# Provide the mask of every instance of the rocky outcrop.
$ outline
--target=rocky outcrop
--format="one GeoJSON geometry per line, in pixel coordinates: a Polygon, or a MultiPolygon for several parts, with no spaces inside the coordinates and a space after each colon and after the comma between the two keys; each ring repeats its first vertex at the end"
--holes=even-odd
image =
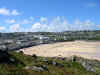
{"type": "Polygon", "coordinates": [[[38,66],[26,66],[25,69],[36,71],[40,72],[43,71],[48,71],[48,69],[46,65],[40,65],[42,66],[38,65],[40,66],[36,65],[38,66]]]}
{"type": "Polygon", "coordinates": [[[73,62],[79,62],[87,71],[96,72],[96,70],[94,68],[95,64],[90,60],[79,57],[75,56],[73,56],[72,59],[73,62]]]}
{"type": "Polygon", "coordinates": [[[8,52],[0,50],[0,63],[4,62],[9,61],[9,58],[10,54],[9,56],[8,52]]]}
{"type": "Polygon", "coordinates": [[[93,63],[88,61],[89,62],[86,61],[81,62],[82,65],[87,71],[96,72],[96,69],[95,71],[93,63]]]}

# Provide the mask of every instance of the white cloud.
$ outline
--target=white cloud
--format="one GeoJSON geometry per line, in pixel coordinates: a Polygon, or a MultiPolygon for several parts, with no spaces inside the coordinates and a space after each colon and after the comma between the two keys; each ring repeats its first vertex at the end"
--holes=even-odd
{"type": "Polygon", "coordinates": [[[6,27],[2,26],[0,26],[0,32],[6,32],[7,31],[6,27]]]}
{"type": "Polygon", "coordinates": [[[34,18],[32,16],[27,19],[25,19],[19,23],[22,24],[33,24],[34,20],[34,18]]]}
{"type": "Polygon", "coordinates": [[[34,18],[31,16],[28,18],[32,21],[34,21],[34,18]]]}
{"type": "Polygon", "coordinates": [[[20,13],[15,9],[11,12],[11,15],[17,16],[15,15],[20,15],[20,13]]]}
{"type": "Polygon", "coordinates": [[[71,25],[71,29],[74,30],[92,30],[94,25],[96,25],[94,23],[89,20],[86,20],[82,22],[78,19],[75,19],[74,23],[71,25]]]}
{"type": "Polygon", "coordinates": [[[16,23],[16,20],[12,19],[10,20],[6,20],[6,23],[16,23]]]}
{"type": "Polygon", "coordinates": [[[19,12],[15,9],[11,11],[10,9],[4,8],[0,8],[0,15],[4,15],[11,16],[11,15],[15,16],[20,15],[20,12],[19,12]]]}
{"type": "Polygon", "coordinates": [[[44,17],[40,17],[40,22],[44,22],[42,23],[46,22],[44,23],[48,22],[48,18],[44,17]]]}
{"type": "Polygon", "coordinates": [[[99,29],[100,29],[100,25],[96,25],[96,28],[99,29]]]}
{"type": "Polygon", "coordinates": [[[9,27],[10,32],[19,32],[21,28],[20,25],[21,24],[14,24],[9,27]]]}
{"type": "Polygon", "coordinates": [[[23,24],[28,24],[29,22],[29,20],[25,19],[24,19],[22,23],[23,24]]]}
{"type": "Polygon", "coordinates": [[[6,28],[2,26],[0,26],[0,31],[2,31],[6,30],[6,28]]]}
{"type": "Polygon", "coordinates": [[[87,20],[83,23],[88,26],[94,25],[94,23],[89,20],[87,20]]]}
{"type": "MultiPolygon", "coordinates": [[[[7,31],[14,32],[31,32],[29,31],[34,32],[39,32],[37,31],[45,32],[43,31],[48,32],[58,32],[65,31],[69,30],[67,31],[72,30],[91,30],[96,28],[93,28],[97,25],[95,24],[91,21],[89,20],[81,21],[78,19],[76,19],[72,22],[74,23],[69,23],[66,19],[58,16],[58,17],[53,18],[52,20],[48,20],[48,18],[42,18],[44,17],[40,18],[41,19],[37,22],[35,22],[29,23],[32,21],[29,19],[24,20],[24,24],[19,23],[14,21],[15,20],[11,20],[7,21],[10,23],[14,23],[10,26],[9,25],[9,30],[7,31]],[[31,26],[26,26],[26,25],[30,25],[31,26]],[[23,27],[25,26],[28,28],[23,27]],[[25,24],[26,23],[28,24],[25,24]]],[[[1,27],[0,30],[6,30],[6,28],[5,27],[1,27]]],[[[98,25],[97,27],[99,27],[98,25]]]]}
{"type": "Polygon", "coordinates": [[[81,22],[80,20],[76,19],[75,20],[72,24],[70,22],[69,24],[67,20],[63,18],[58,16],[59,17],[56,17],[51,21],[48,22],[48,19],[44,18],[46,19],[42,18],[42,21],[40,17],[40,22],[37,22],[32,25],[31,31],[34,31],[32,32],[37,31],[42,31],[53,32],[57,32],[71,30],[89,30],[93,29],[93,27],[95,24],[89,20],[88,20],[81,22]],[[49,23],[47,23],[43,22],[45,21],[49,23]]]}
{"type": "Polygon", "coordinates": [[[9,9],[4,8],[0,8],[0,15],[9,15],[10,13],[9,9]]]}
{"type": "Polygon", "coordinates": [[[38,22],[33,24],[31,29],[30,30],[35,32],[40,30],[41,24],[38,22]]]}
{"type": "Polygon", "coordinates": [[[80,25],[81,23],[79,19],[75,19],[74,24],[76,25],[80,25]]]}
{"type": "Polygon", "coordinates": [[[40,22],[37,22],[32,25],[32,27],[31,31],[41,31],[54,32],[64,31],[68,29],[68,24],[67,20],[64,19],[63,21],[62,18],[58,16],[59,17],[54,18],[51,22],[50,20],[50,23],[46,23],[48,22],[48,19],[43,17],[40,18],[40,22]]]}
{"type": "Polygon", "coordinates": [[[69,25],[67,21],[68,20],[62,19],[63,18],[58,16],[52,20],[49,26],[50,26],[49,29],[49,31],[56,32],[64,31],[68,29],[68,25],[69,25]]]}
{"type": "Polygon", "coordinates": [[[32,27],[39,28],[41,24],[38,22],[34,24],[33,23],[32,27]]]}

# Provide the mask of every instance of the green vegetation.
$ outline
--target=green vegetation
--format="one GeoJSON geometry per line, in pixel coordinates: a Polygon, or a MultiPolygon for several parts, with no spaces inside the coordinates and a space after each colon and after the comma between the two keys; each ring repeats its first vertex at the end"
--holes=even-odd
{"type": "MultiPolygon", "coordinates": [[[[5,62],[6,63],[0,63],[0,75],[99,75],[100,73],[100,68],[99,68],[95,66],[95,68],[97,71],[97,73],[94,73],[86,70],[80,63],[76,62],[72,62],[71,60],[67,60],[67,58],[65,59],[49,58],[39,57],[35,57],[35,58],[31,56],[25,55],[22,53],[10,52],[8,53],[12,55],[9,57],[15,59],[15,62],[11,63],[10,64],[5,62]],[[44,70],[40,72],[39,71],[35,71],[31,69],[25,69],[26,66],[43,66],[41,65],[46,65],[47,69],[44,70]],[[56,64],[56,66],[51,64],[52,61],[54,61],[58,63],[59,63],[61,64],[57,66],[56,64]],[[47,59],[48,61],[48,62],[46,61],[47,59]]],[[[99,61],[98,63],[100,63],[99,61]]]]}
{"type": "Polygon", "coordinates": [[[88,39],[89,40],[98,40],[99,42],[100,38],[100,37],[97,37],[88,39]]]}

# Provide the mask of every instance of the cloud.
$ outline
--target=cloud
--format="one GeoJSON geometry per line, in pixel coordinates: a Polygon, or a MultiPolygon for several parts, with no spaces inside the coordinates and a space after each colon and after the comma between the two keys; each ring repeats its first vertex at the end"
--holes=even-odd
{"type": "Polygon", "coordinates": [[[28,18],[32,21],[34,21],[34,18],[31,16],[28,18]]]}
{"type": "Polygon", "coordinates": [[[20,24],[14,24],[10,26],[9,29],[10,32],[19,32],[21,27],[20,28],[20,24]]]}
{"type": "Polygon", "coordinates": [[[48,22],[48,18],[44,17],[40,17],[40,22],[42,22],[45,23],[43,22],[47,23],[48,22]]]}
{"type": "Polygon", "coordinates": [[[10,13],[9,9],[4,8],[0,8],[0,15],[9,15],[10,13]]]}
{"type": "Polygon", "coordinates": [[[71,29],[74,30],[93,30],[95,25],[94,23],[89,20],[86,20],[82,22],[78,19],[75,19],[74,23],[71,25],[71,29]]]}
{"type": "Polygon", "coordinates": [[[15,16],[20,15],[20,13],[15,9],[10,13],[15,16]]]}
{"type": "Polygon", "coordinates": [[[31,29],[30,30],[35,32],[40,31],[41,27],[41,26],[40,22],[37,22],[33,24],[31,29]]]}
{"type": "Polygon", "coordinates": [[[25,19],[19,23],[22,24],[32,24],[34,22],[34,18],[32,16],[27,19],[25,19]]]}
{"type": "MultiPolygon", "coordinates": [[[[13,20],[9,20],[7,21],[13,25],[11,25],[9,26],[9,30],[7,31],[12,32],[55,32],[68,31],[83,30],[91,30],[95,29],[96,25],[95,23],[94,23],[90,20],[81,21],[78,19],[76,19],[72,22],[74,23],[69,23],[65,18],[58,16],[56,17],[51,20],[47,19],[49,18],[40,17],[40,20],[38,21],[31,21],[31,19],[30,18],[22,21],[22,23],[19,23],[17,22],[12,19],[13,20]]],[[[5,27],[1,27],[0,30],[5,30],[6,28],[5,27]]]]}
{"type": "Polygon", "coordinates": [[[25,19],[24,19],[22,23],[23,24],[29,24],[29,20],[25,19]]]}
{"type": "Polygon", "coordinates": [[[5,32],[6,30],[6,28],[2,26],[0,26],[0,32],[5,32]]]}
{"type": "Polygon", "coordinates": [[[64,31],[68,29],[68,25],[67,27],[68,23],[67,20],[62,20],[62,18],[58,16],[59,17],[54,18],[52,21],[48,22],[48,19],[43,17],[40,18],[40,22],[37,22],[32,25],[32,27],[31,31],[35,32],[33,31],[37,32],[35,31],[40,31],[45,32],[43,31],[50,32],[57,32],[64,31]]]}
{"type": "Polygon", "coordinates": [[[100,30],[100,25],[96,25],[95,28],[100,30]]]}
{"type": "Polygon", "coordinates": [[[69,27],[68,21],[59,16],[58,16],[51,21],[49,27],[50,25],[49,30],[49,31],[54,32],[58,32],[68,30],[68,25],[69,27]]]}
{"type": "Polygon", "coordinates": [[[15,9],[11,11],[10,9],[4,8],[0,8],[0,15],[12,16],[10,15],[15,16],[20,15],[20,12],[19,12],[15,9]]]}
{"type": "Polygon", "coordinates": [[[72,30],[70,31],[77,30],[93,30],[95,25],[94,23],[89,20],[86,20],[82,22],[78,19],[75,19],[73,23],[70,23],[65,19],[59,16],[57,17],[56,17],[52,20],[48,22],[48,19],[46,18],[44,19],[43,17],[41,20],[41,17],[39,22],[35,22],[35,23],[31,25],[33,26],[29,29],[27,29],[33,32],[39,32],[37,31],[45,32],[43,31],[48,32],[56,32],[67,31],[72,30]],[[47,22],[44,22],[45,21],[47,22]]]}
{"type": "Polygon", "coordinates": [[[16,23],[16,20],[12,19],[10,20],[6,20],[6,23],[11,23],[9,24],[13,23],[16,23]]]}

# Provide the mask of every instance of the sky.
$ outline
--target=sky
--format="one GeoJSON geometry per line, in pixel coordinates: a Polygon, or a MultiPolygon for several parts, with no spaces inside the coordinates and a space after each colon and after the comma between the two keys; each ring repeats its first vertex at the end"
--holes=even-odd
{"type": "Polygon", "coordinates": [[[46,32],[57,32],[73,30],[100,30],[100,0],[0,0],[0,32],[41,32],[39,31],[46,32]]]}

